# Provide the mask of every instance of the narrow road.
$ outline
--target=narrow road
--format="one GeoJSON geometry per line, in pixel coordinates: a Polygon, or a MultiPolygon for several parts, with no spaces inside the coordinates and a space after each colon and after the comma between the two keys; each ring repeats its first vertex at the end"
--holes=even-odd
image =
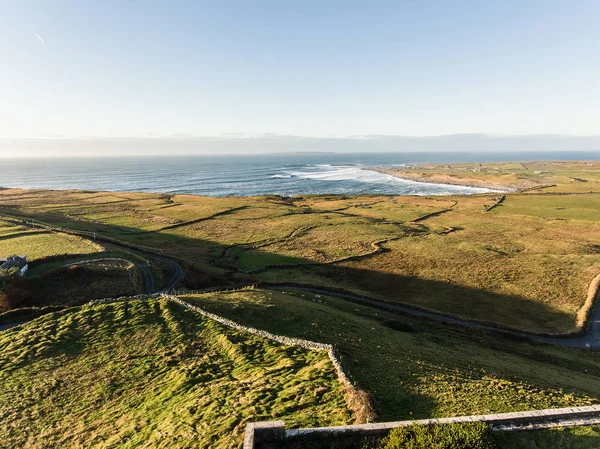
{"type": "Polygon", "coordinates": [[[382,309],[437,321],[476,329],[492,331],[496,333],[534,340],[563,346],[594,350],[600,350],[600,307],[595,307],[589,323],[587,332],[581,337],[545,337],[529,333],[510,330],[461,319],[451,317],[431,312],[422,311],[406,306],[392,304],[358,295],[319,288],[307,287],[292,285],[273,285],[263,284],[262,288],[273,290],[284,289],[304,291],[348,300],[382,309]]]}
{"type": "Polygon", "coordinates": [[[163,293],[173,290],[178,281],[183,277],[184,271],[180,264],[174,260],[164,256],[159,256],[153,253],[146,252],[146,255],[150,256],[152,259],[156,259],[168,264],[173,268],[173,274],[167,283],[160,289],[155,288],[154,278],[148,264],[136,264],[135,266],[139,270],[142,277],[144,293],[163,293]]]}
{"type": "MultiPolygon", "coordinates": [[[[385,310],[399,312],[409,315],[470,328],[492,331],[496,333],[569,347],[594,350],[600,350],[600,307],[596,306],[590,317],[585,335],[575,337],[546,337],[524,332],[497,327],[416,309],[407,306],[391,304],[386,302],[350,293],[329,290],[322,288],[281,284],[263,284],[263,288],[270,289],[288,289],[306,291],[349,300],[358,303],[364,304],[385,310]]],[[[98,235],[98,241],[106,241],[114,245],[141,252],[172,266],[173,274],[171,278],[162,289],[154,291],[153,279],[148,267],[139,267],[144,281],[144,289],[156,293],[163,293],[171,291],[184,274],[184,270],[176,260],[149,250],[142,249],[134,245],[98,235]]],[[[90,239],[88,234],[71,229],[37,222],[38,226],[52,230],[58,230],[90,239]]],[[[27,223],[25,218],[1,214],[10,219],[15,219],[27,223]]],[[[0,326],[0,330],[7,328],[0,326]]]]}
{"type": "Polygon", "coordinates": [[[143,292],[146,293],[154,293],[154,280],[150,269],[148,264],[135,264],[135,266],[138,270],[142,278],[143,292]]]}
{"type": "MultiPolygon", "coordinates": [[[[375,299],[349,293],[328,290],[323,288],[317,288],[294,285],[276,284],[262,284],[261,288],[272,290],[293,290],[309,292],[339,298],[385,310],[402,313],[408,315],[469,328],[491,331],[497,334],[522,338],[574,348],[594,350],[600,350],[600,307],[596,307],[590,319],[587,332],[583,336],[577,337],[545,337],[529,333],[514,331],[470,321],[419,310],[406,306],[391,304],[375,299]]],[[[174,272],[170,281],[160,290],[155,293],[166,293],[172,290],[175,285],[183,275],[183,269],[178,263],[165,257],[160,259],[172,265],[174,272]]],[[[0,326],[1,331],[23,323],[13,323],[0,326]]],[[[213,290],[211,293],[226,292],[231,289],[213,290]]]]}
{"type": "Polygon", "coordinates": [[[184,271],[180,264],[174,260],[163,256],[153,256],[153,257],[161,260],[171,265],[174,271],[171,280],[160,290],[156,293],[168,292],[173,290],[178,281],[183,277],[184,271]]]}
{"type": "MultiPolygon", "coordinates": [[[[135,264],[141,273],[143,281],[144,289],[145,293],[159,293],[171,291],[184,274],[184,270],[176,260],[158,253],[158,251],[142,248],[136,245],[101,235],[94,232],[93,233],[45,223],[29,218],[10,215],[4,213],[0,213],[3,218],[8,221],[13,221],[17,224],[32,227],[34,226],[54,232],[61,232],[78,236],[90,240],[96,240],[145,254],[169,264],[173,267],[173,276],[162,289],[155,291],[153,279],[152,275],[148,267],[141,264],[135,264]]],[[[232,212],[230,210],[217,213],[216,215],[232,212]]]]}

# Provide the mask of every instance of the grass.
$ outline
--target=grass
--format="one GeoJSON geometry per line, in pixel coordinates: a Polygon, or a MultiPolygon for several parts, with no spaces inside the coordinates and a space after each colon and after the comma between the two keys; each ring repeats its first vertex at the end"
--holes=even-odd
{"type": "MultiPolygon", "coordinates": [[[[556,187],[507,195],[503,203],[487,213],[484,209],[498,199],[498,194],[433,198],[395,197],[382,195],[224,198],[136,193],[0,190],[0,213],[31,218],[155,249],[180,260],[186,271],[182,286],[196,288],[253,283],[257,280],[325,286],[352,291],[388,301],[535,332],[566,332],[576,329],[576,317],[585,300],[590,280],[600,272],[600,194],[593,192],[600,179],[597,166],[515,164],[492,169],[486,179],[501,177],[523,184],[554,183],[556,187]]],[[[326,425],[351,421],[327,359],[321,353],[293,352],[268,342],[250,343],[239,334],[221,339],[222,329],[165,304],[152,302],[78,308],[44,316],[19,330],[0,333],[3,360],[0,379],[10,387],[0,394],[0,416],[12,425],[0,436],[9,446],[60,447],[67,441],[83,447],[133,446],[183,447],[193,438],[201,446],[229,447],[238,445],[245,421],[283,418],[289,426],[326,425]],[[294,372],[311,372],[298,389],[294,372]],[[2,371],[18,362],[17,371],[2,371]]],[[[260,290],[204,295],[188,298],[209,310],[268,331],[336,345],[346,372],[373,396],[380,420],[434,417],[592,404],[600,401],[600,357],[590,353],[467,332],[459,328],[407,318],[338,299],[301,292],[260,290]]],[[[60,233],[32,234],[31,227],[6,221],[0,224],[0,244],[40,240],[40,260],[53,269],[60,259],[94,257],[123,251],[107,244],[105,252],[81,257],[80,239],[60,233]]],[[[80,299],[93,297],[87,282],[69,280],[67,294],[80,299]]],[[[45,300],[34,305],[53,304],[61,283],[46,280],[45,300]]],[[[163,269],[150,259],[156,274],[163,269]]],[[[135,262],[135,250],[124,257],[135,262]]],[[[115,296],[104,289],[98,295],[115,296]]],[[[465,170],[454,167],[456,177],[465,170]]]]}
{"type": "Polygon", "coordinates": [[[393,169],[382,169],[387,173],[409,179],[424,181],[501,188],[506,187],[518,189],[546,186],[542,191],[553,192],[600,192],[600,163],[595,161],[555,161],[547,162],[539,161],[537,162],[477,163],[459,164],[421,164],[410,167],[393,169]]]}
{"type": "Polygon", "coordinates": [[[82,261],[87,261],[111,258],[115,258],[127,260],[133,263],[138,263],[145,264],[146,260],[130,252],[116,251],[103,251],[95,253],[83,255],[74,255],[66,254],[59,257],[48,256],[44,258],[38,259],[34,262],[30,264],[30,267],[27,273],[27,277],[34,277],[42,275],[66,265],[82,261]]]}
{"type": "MultiPolygon", "coordinates": [[[[578,312],[584,303],[589,283],[600,271],[600,252],[596,243],[600,237],[600,227],[597,223],[581,219],[558,220],[526,214],[544,195],[510,195],[502,205],[487,213],[482,210],[488,197],[459,197],[457,206],[450,211],[422,222],[429,232],[383,244],[385,251],[375,257],[346,262],[330,268],[316,267],[269,271],[257,275],[265,281],[284,282],[288,280],[327,287],[334,286],[392,302],[404,303],[470,319],[491,322],[533,332],[568,332],[576,329],[578,312]],[[454,232],[435,235],[435,229],[454,228],[454,232]],[[524,210],[518,215],[514,213],[513,202],[517,202],[524,210]]],[[[575,215],[578,211],[571,208],[569,196],[552,197],[556,207],[564,207],[575,215]]],[[[600,197],[596,204],[590,199],[581,202],[600,211],[600,197]]]]}
{"type": "Polygon", "coordinates": [[[379,443],[368,447],[375,447],[384,449],[417,448],[450,448],[454,449],[460,447],[470,448],[525,449],[553,449],[557,448],[572,449],[597,449],[600,445],[600,427],[596,426],[566,427],[561,427],[545,430],[537,430],[502,432],[493,432],[482,423],[469,423],[450,425],[418,426],[411,428],[399,428],[395,430],[385,439],[379,443]]]}
{"type": "Polygon", "coordinates": [[[504,339],[466,331],[455,327],[403,317],[339,299],[293,290],[255,290],[230,293],[215,293],[183,297],[188,301],[239,322],[275,333],[334,344],[341,355],[343,367],[360,387],[372,394],[380,421],[504,412],[591,404],[600,401],[600,358],[594,354],[551,346],[504,339]]]}
{"type": "Polygon", "coordinates": [[[241,447],[245,422],[284,418],[291,427],[349,423],[353,419],[346,408],[341,385],[326,354],[282,345],[225,327],[165,300],[135,301],[72,308],[61,313],[51,313],[25,325],[0,333],[0,414],[3,424],[0,428],[2,446],[24,448],[109,447],[228,448],[241,447]]]}
{"type": "Polygon", "coordinates": [[[526,195],[511,197],[508,203],[502,205],[502,213],[539,217],[546,219],[565,220],[582,220],[588,222],[595,222],[600,221],[600,209],[598,206],[598,199],[596,195],[572,195],[566,194],[559,197],[538,195],[526,195]]]}
{"type": "Polygon", "coordinates": [[[75,236],[57,233],[30,234],[19,234],[13,238],[6,238],[0,239],[0,255],[6,257],[14,254],[23,255],[27,255],[32,261],[40,258],[64,254],[89,254],[97,252],[101,250],[99,246],[87,240],[75,236]]]}
{"type": "MultiPolygon", "coordinates": [[[[217,198],[141,193],[66,192],[7,189],[0,192],[0,213],[15,214],[75,229],[83,229],[162,252],[184,262],[187,272],[182,284],[190,289],[263,282],[295,282],[343,289],[391,302],[406,304],[460,317],[538,333],[566,333],[580,330],[578,316],[584,304],[590,282],[600,271],[600,193],[550,194],[548,188],[507,195],[502,204],[488,212],[484,210],[499,198],[498,194],[426,198],[373,195],[347,196],[323,195],[282,198],[274,196],[217,198]]],[[[488,180],[499,178],[513,179],[515,184],[554,184],[568,193],[570,187],[600,183],[598,163],[553,163],[469,164],[427,167],[429,171],[488,180]]],[[[21,238],[48,238],[41,234],[21,238]]]]}
{"type": "Polygon", "coordinates": [[[482,422],[474,422],[472,423],[461,423],[434,425],[418,425],[410,427],[400,427],[393,430],[376,448],[381,449],[499,449],[494,435],[490,425],[482,422]]]}
{"type": "Polygon", "coordinates": [[[580,449],[597,449],[600,445],[600,426],[586,426],[584,427],[564,427],[546,430],[515,432],[502,432],[498,434],[497,438],[502,449],[553,449],[557,448],[580,449]]]}

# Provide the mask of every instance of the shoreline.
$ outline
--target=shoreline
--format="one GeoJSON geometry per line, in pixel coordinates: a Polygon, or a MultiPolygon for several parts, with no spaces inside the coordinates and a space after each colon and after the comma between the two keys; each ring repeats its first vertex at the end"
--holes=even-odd
{"type": "Polygon", "coordinates": [[[489,193],[511,193],[529,189],[530,187],[521,187],[523,188],[498,184],[489,183],[484,181],[472,180],[467,180],[433,179],[422,176],[416,173],[414,175],[410,173],[397,171],[394,169],[390,169],[378,167],[363,167],[362,169],[392,176],[408,181],[439,185],[448,185],[464,187],[489,189],[495,191],[489,193]]]}

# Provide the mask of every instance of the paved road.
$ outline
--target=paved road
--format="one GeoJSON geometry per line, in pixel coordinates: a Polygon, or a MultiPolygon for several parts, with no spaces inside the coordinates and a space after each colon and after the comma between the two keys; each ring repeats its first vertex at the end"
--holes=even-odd
{"type": "Polygon", "coordinates": [[[411,307],[387,303],[382,301],[353,294],[327,290],[322,288],[303,287],[292,285],[264,285],[263,287],[271,290],[284,289],[291,289],[310,292],[340,298],[386,310],[401,312],[405,314],[451,324],[477,329],[487,330],[507,335],[513,336],[565,346],[577,348],[600,350],[600,307],[596,307],[590,320],[590,324],[586,333],[580,337],[544,337],[528,333],[508,330],[492,326],[451,317],[431,312],[427,312],[411,308],[411,307]]]}
{"type": "Polygon", "coordinates": [[[169,264],[173,269],[173,274],[170,280],[160,289],[155,289],[153,276],[148,264],[136,264],[136,266],[139,270],[142,276],[143,284],[143,289],[145,293],[157,293],[168,292],[173,290],[178,281],[183,277],[184,271],[180,264],[174,260],[164,256],[158,256],[154,254],[151,254],[151,258],[160,260],[162,262],[169,264]]]}
{"type": "Polygon", "coordinates": [[[172,266],[173,270],[174,270],[173,275],[169,282],[160,290],[156,293],[163,292],[168,292],[173,290],[178,281],[183,277],[184,271],[180,264],[174,260],[163,256],[152,256],[155,258],[167,263],[172,266]]]}
{"type": "Polygon", "coordinates": [[[143,287],[143,293],[154,293],[154,280],[150,269],[148,264],[135,264],[135,266],[141,274],[143,287]]]}

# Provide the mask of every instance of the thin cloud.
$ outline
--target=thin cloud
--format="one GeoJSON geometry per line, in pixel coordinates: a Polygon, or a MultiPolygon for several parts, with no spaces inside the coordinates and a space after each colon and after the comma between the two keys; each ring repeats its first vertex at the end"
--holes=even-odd
{"type": "Polygon", "coordinates": [[[46,46],[45,42],[42,38],[38,33],[34,31],[34,33],[38,40],[45,46],[46,46]]]}

